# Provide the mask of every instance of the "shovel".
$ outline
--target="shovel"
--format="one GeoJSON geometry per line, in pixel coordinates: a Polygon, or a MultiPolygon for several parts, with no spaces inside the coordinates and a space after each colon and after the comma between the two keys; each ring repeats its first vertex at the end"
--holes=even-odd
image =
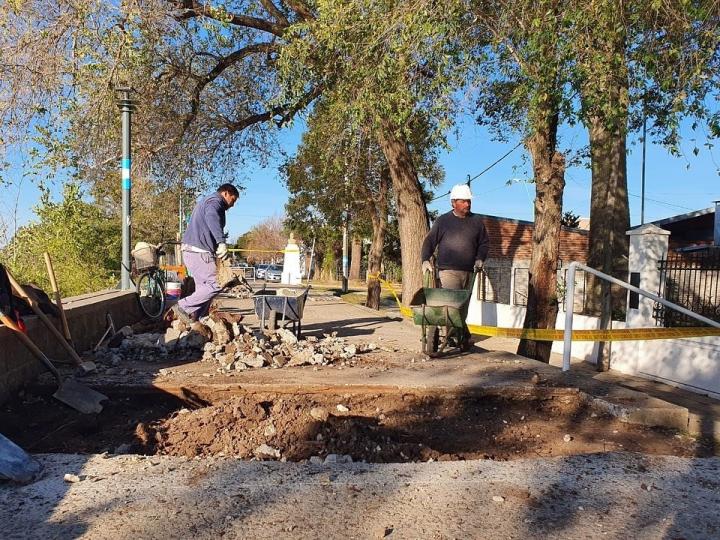
{"type": "Polygon", "coordinates": [[[45,252],[44,257],[53,293],[54,293],[55,301],[59,311],[64,335],[66,340],[74,350],[75,349],[69,328],[66,315],[63,306],[60,292],[57,283],[56,276],[54,271],[49,253],[45,252]]]}
{"type": "Polygon", "coordinates": [[[11,318],[0,312],[0,321],[9,328],[14,331],[16,335],[25,345],[47,368],[51,372],[58,384],[58,388],[53,397],[84,414],[100,413],[103,409],[101,402],[109,399],[108,397],[79,383],[72,379],[63,381],[59,372],[48,358],[26,334],[21,327],[14,322],[11,318]]]}
{"type": "Polygon", "coordinates": [[[6,274],[11,285],[20,296],[27,301],[33,311],[42,321],[58,340],[68,353],[76,365],[80,367],[85,374],[93,371],[97,368],[94,363],[89,361],[83,361],[72,346],[68,343],[63,335],[47,317],[42,311],[33,297],[31,297],[6,269],[6,274]]]}

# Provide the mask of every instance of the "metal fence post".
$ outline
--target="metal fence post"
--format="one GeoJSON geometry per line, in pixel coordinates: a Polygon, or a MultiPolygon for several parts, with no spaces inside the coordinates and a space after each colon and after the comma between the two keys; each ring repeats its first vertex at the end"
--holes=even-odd
{"type": "Polygon", "coordinates": [[[569,266],[566,276],[565,299],[565,320],[564,335],[563,364],[562,371],[568,371],[570,368],[570,364],[572,341],[573,310],[574,306],[575,275],[576,273],[577,263],[573,262],[569,266]]]}

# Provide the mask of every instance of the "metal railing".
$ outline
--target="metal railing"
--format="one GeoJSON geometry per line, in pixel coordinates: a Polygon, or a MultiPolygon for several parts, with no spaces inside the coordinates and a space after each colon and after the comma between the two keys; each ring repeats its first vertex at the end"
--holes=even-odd
{"type": "Polygon", "coordinates": [[[720,328],[720,323],[714,321],[667,300],[599,271],[577,262],[574,262],[569,265],[566,282],[564,343],[563,352],[563,362],[562,371],[568,371],[570,368],[570,363],[572,344],[573,305],[575,282],[575,275],[577,268],[583,270],[609,282],[646,297],[665,306],[713,327],[720,328]]]}

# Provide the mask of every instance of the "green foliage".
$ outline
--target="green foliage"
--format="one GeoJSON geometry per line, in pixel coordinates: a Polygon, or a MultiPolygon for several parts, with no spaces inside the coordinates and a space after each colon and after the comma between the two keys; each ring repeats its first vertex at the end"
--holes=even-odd
{"type": "Polygon", "coordinates": [[[458,1],[446,0],[440,9],[434,2],[377,2],[370,0],[320,0],[315,3],[318,18],[292,25],[285,36],[289,43],[282,49],[278,62],[280,82],[283,90],[279,102],[295,100],[313,87],[322,86],[326,97],[337,107],[344,107],[343,114],[354,128],[379,125],[381,120],[398,127],[406,136],[412,131],[412,120],[423,115],[432,127],[432,137],[435,142],[444,142],[444,133],[452,124],[457,105],[455,91],[464,86],[469,59],[459,40],[467,14],[465,3],[458,1]]]}
{"type": "Polygon", "coordinates": [[[58,202],[52,201],[48,190],[43,191],[40,202],[35,209],[38,221],[22,227],[11,241],[0,253],[0,258],[11,270],[19,281],[33,283],[47,291],[51,290],[45,267],[43,253],[48,252],[52,259],[60,290],[64,297],[76,295],[111,287],[116,283],[119,275],[119,261],[121,234],[119,221],[105,216],[95,205],[83,200],[83,193],[77,183],[68,183],[64,189],[62,199],[58,202]]]}
{"type": "Polygon", "coordinates": [[[561,220],[561,224],[566,227],[572,228],[576,228],[580,225],[580,220],[579,216],[571,211],[567,211],[562,214],[561,220]]]}

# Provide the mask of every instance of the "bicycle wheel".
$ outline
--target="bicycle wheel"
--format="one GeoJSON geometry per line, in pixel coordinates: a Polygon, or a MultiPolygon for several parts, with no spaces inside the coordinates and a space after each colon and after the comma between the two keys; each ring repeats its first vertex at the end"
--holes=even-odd
{"type": "Polygon", "coordinates": [[[163,281],[159,278],[155,272],[146,272],[139,277],[137,284],[137,291],[140,308],[146,316],[153,319],[158,318],[162,315],[165,305],[165,294],[163,281]]]}

